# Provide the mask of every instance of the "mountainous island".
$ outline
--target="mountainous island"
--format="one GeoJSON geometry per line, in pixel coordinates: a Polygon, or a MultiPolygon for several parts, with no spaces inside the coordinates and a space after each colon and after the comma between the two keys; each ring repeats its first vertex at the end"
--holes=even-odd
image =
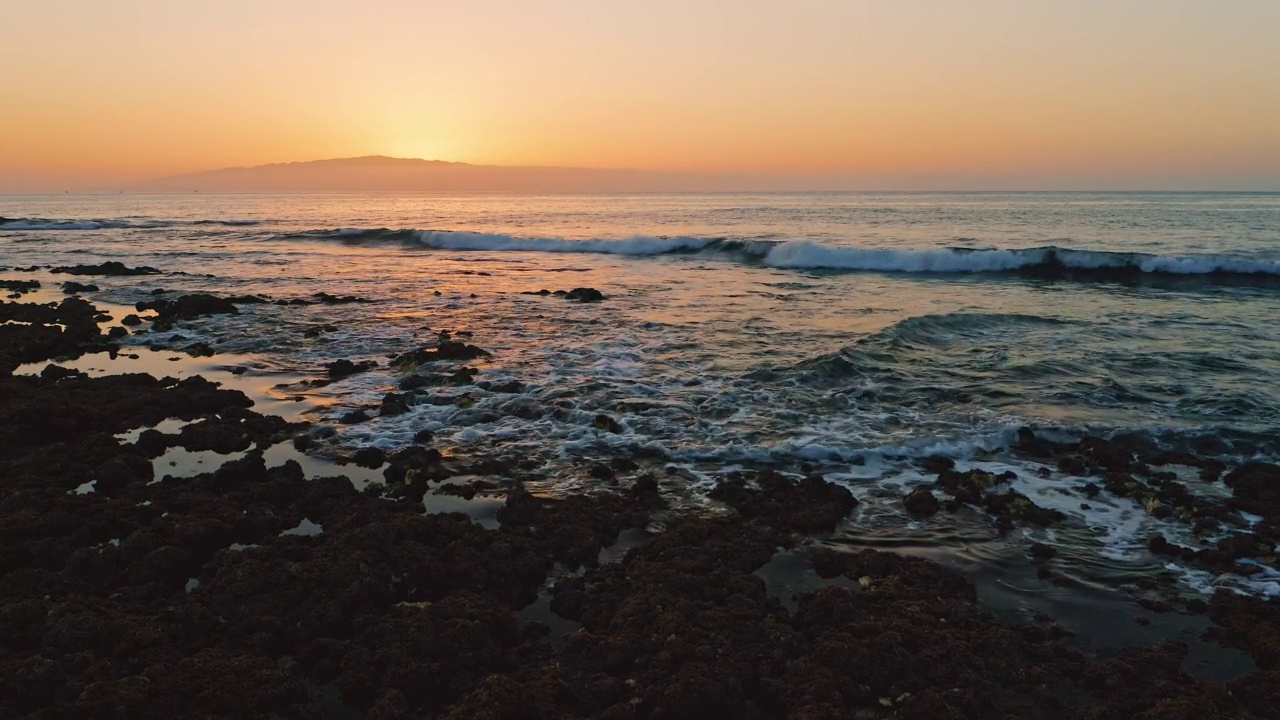
{"type": "Polygon", "coordinates": [[[638,170],[535,166],[500,166],[378,156],[368,156],[228,168],[163,177],[134,185],[130,190],[148,192],[355,192],[402,191],[591,192],[622,192],[837,189],[843,184],[832,176],[737,173],[696,173],[638,170]]]}

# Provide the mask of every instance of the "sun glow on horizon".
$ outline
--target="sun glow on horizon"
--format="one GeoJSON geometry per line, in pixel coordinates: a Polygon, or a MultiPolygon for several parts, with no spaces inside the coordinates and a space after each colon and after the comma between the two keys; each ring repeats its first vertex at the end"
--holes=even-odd
{"type": "Polygon", "coordinates": [[[0,23],[17,31],[0,44],[0,138],[0,191],[58,183],[85,186],[222,167],[370,155],[413,157],[479,164],[542,165],[705,171],[951,175],[1065,175],[1099,179],[1173,176],[1280,186],[1280,47],[1280,2],[1239,0],[1219,5],[1183,0],[1116,3],[980,0],[962,5],[933,0],[891,6],[868,0],[801,0],[786,7],[761,0],[591,4],[554,0],[533,7],[510,0],[459,4],[402,0],[199,4],[136,0],[128,4],[53,0],[0,7],[0,23]]]}

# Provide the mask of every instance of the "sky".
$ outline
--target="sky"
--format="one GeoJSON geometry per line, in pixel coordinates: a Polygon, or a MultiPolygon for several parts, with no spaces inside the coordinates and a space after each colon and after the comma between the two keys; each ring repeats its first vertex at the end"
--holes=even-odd
{"type": "Polygon", "coordinates": [[[0,192],[104,188],[158,176],[232,166],[383,154],[489,164],[835,175],[861,187],[963,183],[994,187],[1280,189],[1280,0],[787,0],[502,1],[370,0],[41,0],[0,4],[0,192]]]}

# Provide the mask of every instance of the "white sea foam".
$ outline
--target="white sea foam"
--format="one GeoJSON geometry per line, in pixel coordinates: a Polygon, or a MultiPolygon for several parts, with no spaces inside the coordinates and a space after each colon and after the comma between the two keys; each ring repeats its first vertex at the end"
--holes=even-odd
{"type": "Polygon", "coordinates": [[[680,236],[638,236],[577,239],[558,237],[524,237],[500,233],[430,230],[395,230],[384,228],[344,228],[336,230],[303,233],[303,237],[337,238],[347,242],[390,242],[434,249],[471,251],[610,254],[629,256],[650,256],[681,252],[711,253],[782,269],[823,269],[902,273],[996,273],[1026,271],[1034,269],[1069,273],[1122,272],[1181,275],[1280,275],[1280,260],[1214,255],[1155,255],[1051,247],[974,249],[956,248],[886,248],[830,245],[802,238],[781,241],[680,236]]]}

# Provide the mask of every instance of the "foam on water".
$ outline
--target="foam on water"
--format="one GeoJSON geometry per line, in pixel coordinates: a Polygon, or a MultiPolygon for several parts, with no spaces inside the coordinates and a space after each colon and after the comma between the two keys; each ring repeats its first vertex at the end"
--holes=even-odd
{"type": "Polygon", "coordinates": [[[1108,278],[1136,274],[1214,277],[1223,281],[1235,276],[1263,278],[1280,276],[1280,261],[1214,254],[1168,255],[1090,250],[1051,246],[1024,248],[886,248],[831,245],[810,239],[758,240],[684,236],[644,236],[587,238],[529,237],[499,233],[481,233],[458,230],[399,230],[384,228],[343,228],[326,231],[320,230],[285,236],[340,240],[346,243],[384,243],[441,250],[538,253],[571,253],[646,256],[698,253],[761,264],[773,268],[933,274],[959,274],[1022,273],[1060,275],[1081,279],[1093,277],[1108,278]]]}
{"type": "MultiPolygon", "coordinates": [[[[253,396],[258,411],[333,427],[313,454],[299,455],[288,442],[266,449],[268,467],[295,459],[309,478],[346,474],[361,488],[382,481],[381,472],[335,463],[368,445],[393,452],[426,428],[463,470],[473,458],[518,458],[540,491],[553,495],[598,489],[588,468],[620,456],[638,458],[680,510],[716,511],[706,494],[733,468],[806,466],[851,488],[865,502],[859,512],[953,549],[991,531],[989,521],[968,523],[966,512],[925,522],[902,514],[901,495],[934,480],[913,467],[918,458],[941,453],[969,466],[1014,469],[1012,488],[1068,515],[1069,521],[1034,538],[1060,548],[1063,560],[1119,574],[1153,566],[1144,542],[1155,531],[1193,544],[1185,526],[1152,518],[1142,506],[1103,493],[1083,507],[1069,489],[1086,481],[1022,462],[1011,449],[1020,426],[1057,441],[1122,432],[1232,460],[1272,454],[1280,384],[1276,233],[1280,202],[1267,198],[917,196],[828,196],[669,196],[634,198],[307,198],[0,199],[0,216],[30,218],[0,225],[6,265],[61,265],[109,261],[161,267],[163,276],[102,279],[92,299],[119,321],[154,290],[308,298],[321,291],[367,297],[374,303],[325,306],[241,305],[239,313],[181,322],[161,333],[133,327],[120,356],[92,355],[60,363],[96,375],[131,370],[180,377],[200,373],[253,396]],[[389,368],[386,357],[431,344],[440,329],[473,332],[466,339],[494,354],[465,363],[480,370],[473,382],[434,388],[401,415],[378,415],[383,395],[396,391],[406,371],[389,368]],[[609,299],[589,305],[522,293],[581,286],[598,287],[609,299]],[[341,359],[379,361],[375,370],[327,384],[326,363],[341,359]],[[179,350],[205,342],[220,354],[197,361],[179,350]],[[337,419],[359,407],[374,418],[346,426],[337,419]],[[510,380],[523,384],[515,394],[491,389],[510,380]],[[618,423],[617,433],[596,424],[601,413],[618,423]]],[[[38,301],[58,300],[61,276],[38,272],[13,276],[44,281],[38,301]]],[[[428,494],[425,510],[449,507],[450,496],[428,494]]],[[[1197,485],[1179,478],[1209,499],[1224,488],[1197,485]]],[[[451,372],[447,362],[418,373],[451,372]]],[[[212,456],[193,470],[216,470],[212,456]]],[[[18,368],[37,375],[43,363],[18,368]]]]}

